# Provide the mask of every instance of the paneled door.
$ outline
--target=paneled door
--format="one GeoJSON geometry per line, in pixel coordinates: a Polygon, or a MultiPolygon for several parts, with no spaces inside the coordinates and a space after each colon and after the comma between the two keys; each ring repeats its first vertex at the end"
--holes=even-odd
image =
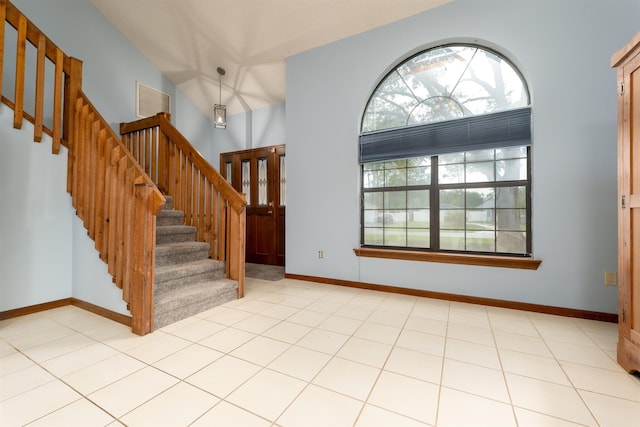
{"type": "Polygon", "coordinates": [[[280,145],[220,154],[220,163],[222,173],[236,190],[246,195],[247,202],[246,225],[246,262],[273,265],[284,265],[285,260],[284,251],[285,228],[286,190],[286,164],[285,149],[284,145],[280,145]]]}
{"type": "Polygon", "coordinates": [[[640,32],[626,46],[612,56],[612,66],[617,68],[618,84],[618,236],[619,314],[619,335],[617,357],[619,364],[629,372],[640,371],[640,32]]]}

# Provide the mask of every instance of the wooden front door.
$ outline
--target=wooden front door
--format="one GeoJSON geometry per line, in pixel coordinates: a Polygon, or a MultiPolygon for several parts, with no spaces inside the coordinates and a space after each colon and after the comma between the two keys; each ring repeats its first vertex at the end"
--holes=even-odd
{"type": "Polygon", "coordinates": [[[247,199],[246,225],[246,262],[273,265],[284,265],[285,215],[286,198],[285,149],[283,145],[220,154],[220,162],[221,172],[233,186],[236,190],[245,194],[247,199]]]}
{"type": "Polygon", "coordinates": [[[640,371],[640,33],[637,34],[627,46],[614,54],[611,65],[618,68],[618,194],[619,198],[618,217],[619,332],[617,360],[629,372],[640,371]]]}

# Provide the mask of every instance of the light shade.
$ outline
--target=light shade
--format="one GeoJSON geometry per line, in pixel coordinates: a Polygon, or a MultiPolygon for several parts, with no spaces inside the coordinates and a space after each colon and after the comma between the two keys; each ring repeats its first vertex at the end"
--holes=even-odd
{"type": "Polygon", "coordinates": [[[226,105],[216,104],[214,106],[214,124],[215,128],[226,128],[226,105]]]}

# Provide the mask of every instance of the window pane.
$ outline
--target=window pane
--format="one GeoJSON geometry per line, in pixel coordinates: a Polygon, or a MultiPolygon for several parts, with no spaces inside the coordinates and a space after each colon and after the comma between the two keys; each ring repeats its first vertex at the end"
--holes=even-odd
{"type": "Polygon", "coordinates": [[[440,230],[440,248],[444,250],[465,250],[465,231],[445,230],[440,230]]]}
{"type": "Polygon", "coordinates": [[[412,209],[407,211],[407,228],[428,228],[430,225],[430,209],[412,209]]]}
{"type": "Polygon", "coordinates": [[[497,175],[496,179],[499,181],[520,180],[527,180],[527,163],[526,159],[516,159],[514,160],[501,160],[496,162],[496,171],[497,175]]]}
{"type": "Polygon", "coordinates": [[[407,192],[407,208],[429,208],[430,204],[430,190],[413,190],[407,192]]]}
{"type": "Polygon", "coordinates": [[[231,183],[232,181],[232,163],[230,162],[226,162],[225,164],[226,174],[226,178],[227,182],[231,183]]]}
{"type": "Polygon", "coordinates": [[[495,208],[495,192],[494,188],[480,188],[476,189],[466,189],[466,205],[467,209],[486,208],[495,208]]]}
{"type": "Polygon", "coordinates": [[[384,236],[382,228],[368,228],[368,227],[364,229],[364,245],[383,245],[384,241],[383,236],[384,236]]]}
{"type": "Polygon", "coordinates": [[[383,192],[369,192],[364,194],[364,209],[383,209],[383,192]]]}
{"type": "Polygon", "coordinates": [[[450,190],[440,190],[440,208],[443,209],[464,208],[465,196],[465,191],[461,189],[454,189],[450,190]]]}
{"type": "Polygon", "coordinates": [[[487,252],[495,252],[495,235],[493,231],[467,231],[466,236],[466,250],[470,251],[487,252]]]}
{"type": "Polygon", "coordinates": [[[523,185],[518,187],[498,187],[496,190],[496,208],[515,208],[526,209],[526,189],[523,185]]]}
{"type": "Polygon", "coordinates": [[[407,229],[407,247],[426,248],[430,248],[430,233],[429,229],[407,229]]]}
{"type": "Polygon", "coordinates": [[[378,171],[367,171],[363,172],[363,184],[364,188],[379,188],[384,186],[384,173],[383,169],[378,171]]]}
{"type": "Polygon", "coordinates": [[[406,203],[407,193],[404,191],[396,191],[392,192],[384,192],[384,209],[406,209],[406,203]]]}
{"type": "Polygon", "coordinates": [[[268,188],[267,183],[268,183],[267,176],[267,159],[265,158],[263,159],[258,159],[258,205],[265,206],[267,205],[267,199],[268,197],[267,192],[268,188]]]}
{"type": "Polygon", "coordinates": [[[439,166],[438,171],[438,179],[440,184],[447,184],[464,183],[464,164],[451,164],[449,165],[443,165],[439,166]]]}
{"type": "Polygon", "coordinates": [[[367,163],[363,164],[363,170],[367,171],[376,170],[383,170],[384,168],[384,162],[375,162],[373,163],[367,163]]]}
{"type": "Polygon", "coordinates": [[[464,113],[460,105],[449,97],[443,96],[427,98],[415,108],[411,112],[407,122],[409,126],[413,125],[458,119],[464,117],[464,113]]]}
{"type": "Polygon", "coordinates": [[[386,169],[385,172],[385,187],[391,187],[406,186],[406,169],[386,169]]]}
{"type": "Polygon", "coordinates": [[[398,228],[406,228],[406,218],[407,212],[404,210],[384,210],[384,223],[385,227],[398,228]]]}
{"type": "Polygon", "coordinates": [[[492,52],[477,48],[477,52],[474,56],[456,88],[451,96],[459,102],[473,114],[480,114],[528,105],[527,95],[522,81],[511,65],[492,52]]]}
{"type": "Polygon", "coordinates": [[[397,69],[399,74],[420,100],[449,93],[455,86],[477,48],[468,46],[446,46],[441,48],[431,49],[408,60],[397,69]]]}
{"type": "Polygon", "coordinates": [[[466,162],[473,162],[493,160],[494,158],[494,152],[493,148],[488,150],[481,150],[466,152],[465,157],[466,162]]]}
{"type": "Polygon", "coordinates": [[[494,162],[478,162],[474,163],[466,163],[466,183],[485,182],[494,181],[494,162]]]}
{"type": "Polygon", "coordinates": [[[495,218],[494,220],[495,211],[492,209],[476,209],[472,210],[467,210],[466,230],[493,230],[495,227],[495,218]]]}
{"type": "Polygon", "coordinates": [[[404,229],[384,228],[384,246],[406,246],[406,232],[404,229]]]}
{"type": "Polygon", "coordinates": [[[497,221],[497,228],[500,230],[506,230],[517,231],[526,230],[526,210],[522,209],[496,209],[497,221]]]}
{"type": "Polygon", "coordinates": [[[513,232],[497,231],[497,244],[496,251],[498,252],[511,253],[526,254],[526,232],[513,232]]]}
{"type": "Polygon", "coordinates": [[[496,149],[496,159],[499,160],[503,159],[526,158],[527,156],[527,146],[522,146],[520,147],[512,147],[506,148],[496,149]]]}
{"type": "Polygon", "coordinates": [[[407,169],[407,185],[431,185],[431,167],[413,167],[407,169]]]}
{"type": "Polygon", "coordinates": [[[241,172],[242,191],[246,196],[246,201],[248,205],[251,205],[251,182],[250,178],[251,174],[251,170],[250,161],[246,160],[247,161],[242,161],[242,165],[241,172]]]}
{"type": "Polygon", "coordinates": [[[383,227],[384,210],[364,210],[364,222],[366,227],[383,227]]]}
{"type": "Polygon", "coordinates": [[[465,230],[465,210],[440,210],[440,225],[441,229],[450,229],[465,230]]]}
{"type": "Polygon", "coordinates": [[[407,160],[407,165],[408,167],[429,166],[431,165],[431,158],[427,156],[422,156],[424,157],[417,157],[411,158],[407,160]]]}
{"type": "Polygon", "coordinates": [[[443,154],[438,156],[438,164],[440,165],[458,163],[463,163],[464,161],[464,153],[453,153],[451,154],[443,154]]]}

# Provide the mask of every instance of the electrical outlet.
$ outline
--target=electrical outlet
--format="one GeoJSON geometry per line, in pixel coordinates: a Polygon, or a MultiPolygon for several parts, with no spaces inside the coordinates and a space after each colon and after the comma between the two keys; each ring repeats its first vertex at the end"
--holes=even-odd
{"type": "Polygon", "coordinates": [[[616,286],[617,284],[617,273],[615,272],[606,271],[604,277],[604,284],[610,286],[616,286]]]}
{"type": "Polygon", "coordinates": [[[323,259],[324,256],[323,251],[318,251],[318,257],[319,259],[323,259]]]}

